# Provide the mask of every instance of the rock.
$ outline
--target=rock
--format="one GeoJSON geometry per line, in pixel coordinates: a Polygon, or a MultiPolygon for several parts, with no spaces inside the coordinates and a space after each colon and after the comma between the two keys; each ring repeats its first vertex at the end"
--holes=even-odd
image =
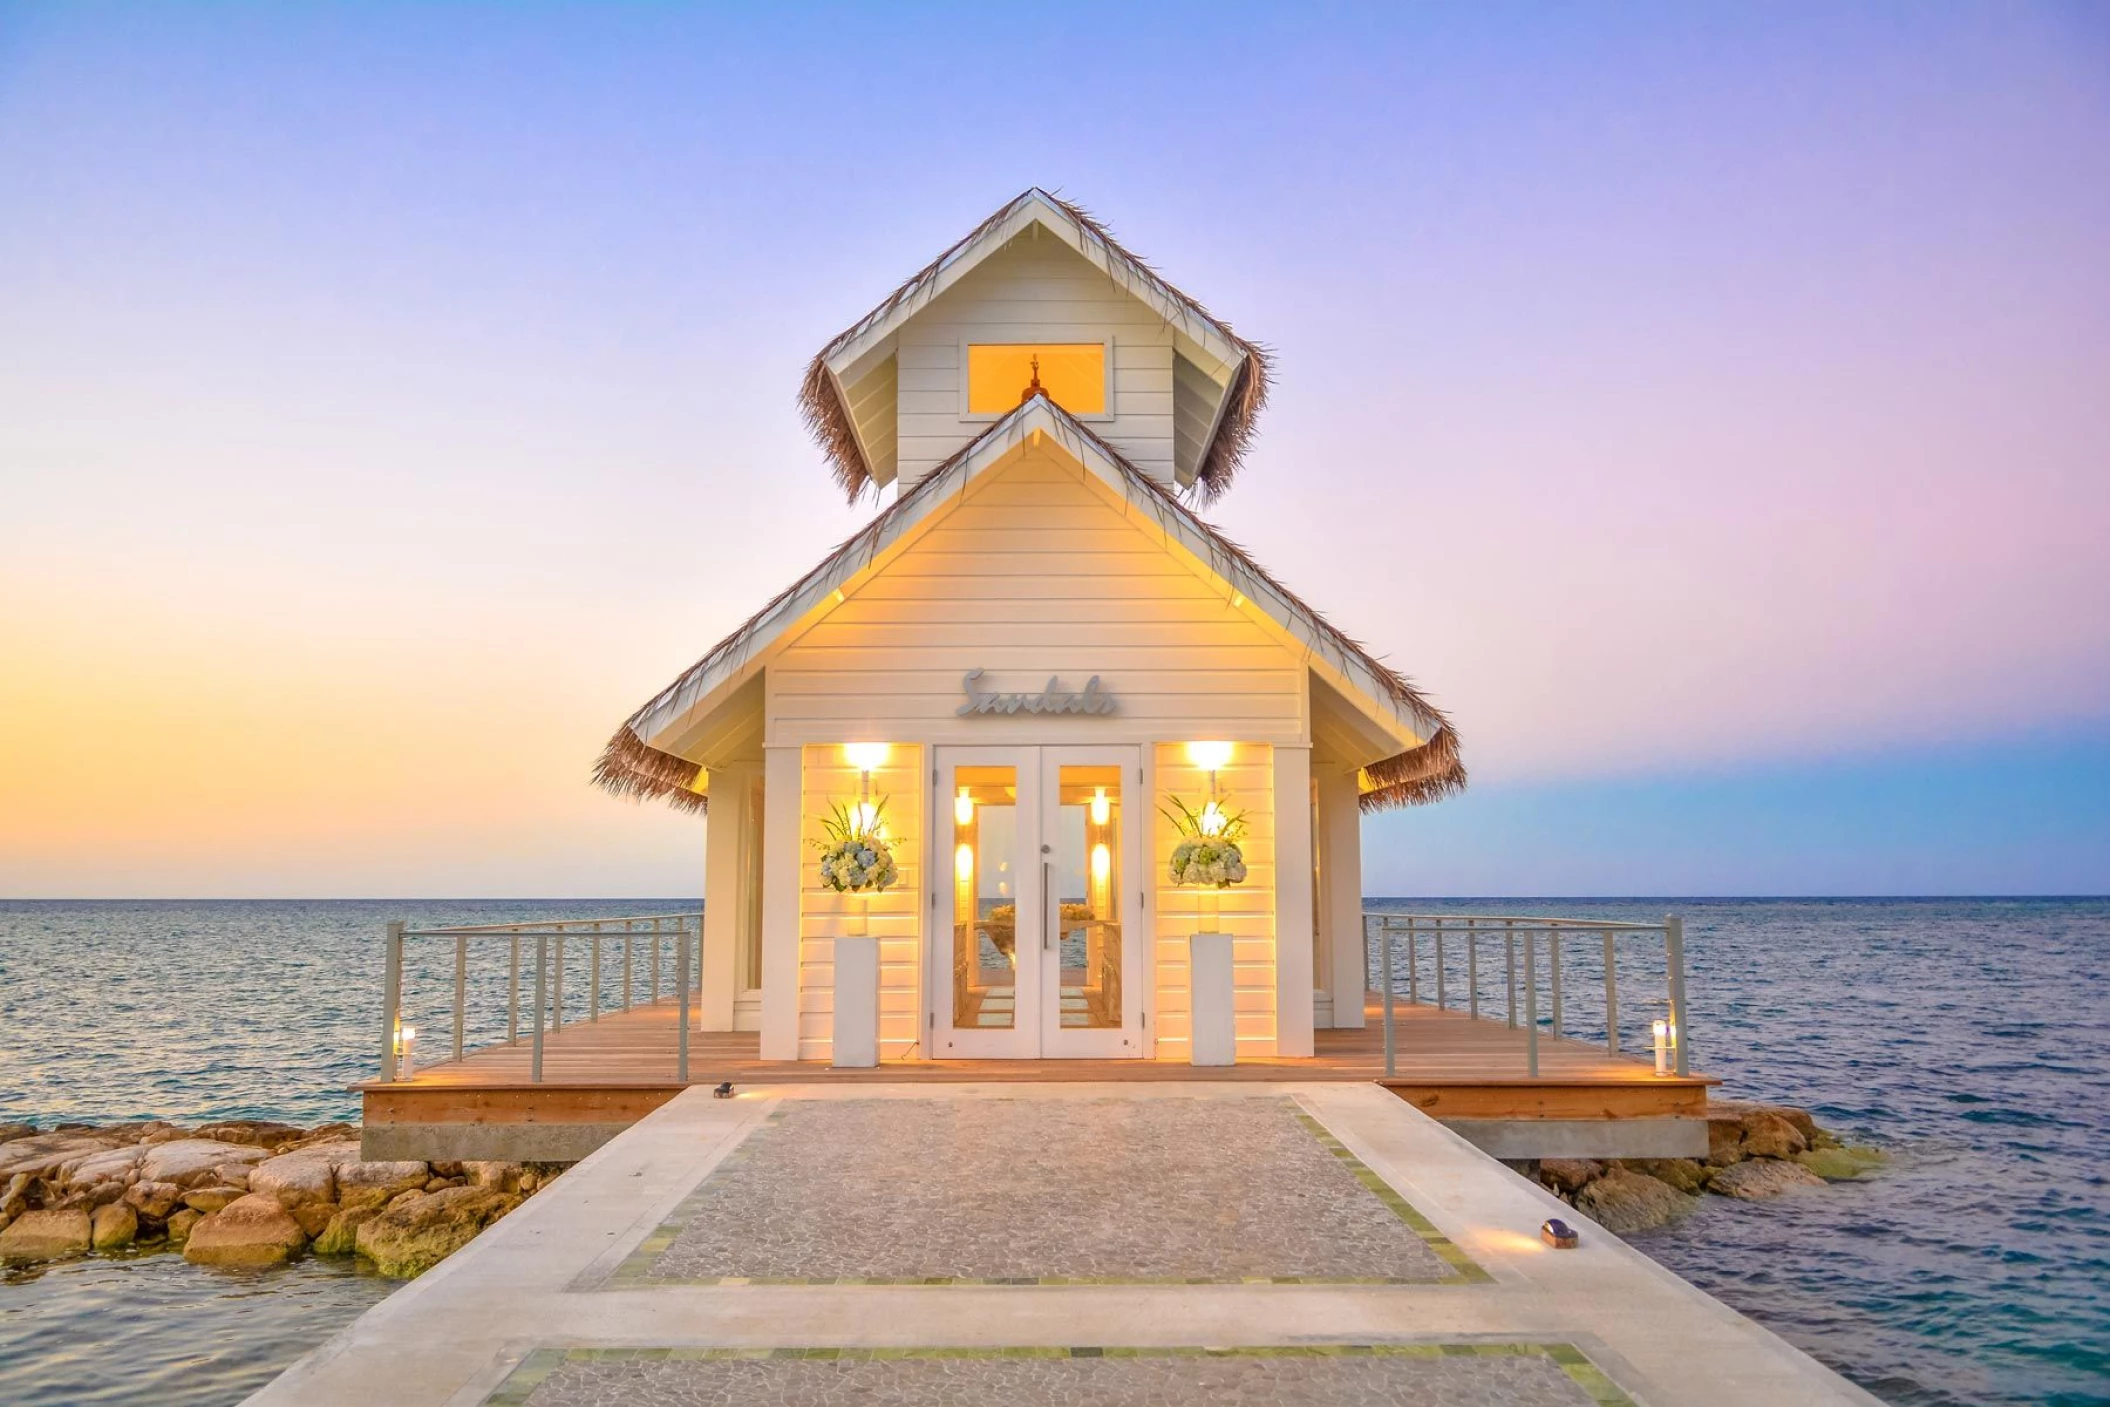
{"type": "Polygon", "coordinates": [[[488,1190],[515,1191],[519,1189],[524,1168],[520,1163],[503,1161],[469,1161],[461,1165],[471,1185],[488,1190]]]}
{"type": "Polygon", "coordinates": [[[165,1221],[183,1201],[183,1190],[172,1183],[148,1181],[143,1180],[128,1187],[123,1199],[143,1216],[156,1221],[165,1221]]]}
{"type": "Polygon", "coordinates": [[[183,1194],[182,1201],[185,1206],[208,1215],[216,1212],[250,1194],[241,1188],[225,1185],[216,1185],[194,1189],[183,1194]]]}
{"type": "Polygon", "coordinates": [[[340,1209],[332,1202],[307,1202],[288,1209],[291,1216],[311,1240],[318,1235],[334,1220],[340,1209]]]}
{"type": "Polygon", "coordinates": [[[295,1126],[264,1120],[229,1120],[205,1126],[197,1132],[198,1138],[262,1148],[303,1136],[304,1131],[295,1126]]]}
{"type": "Polygon", "coordinates": [[[381,1275],[407,1280],[421,1274],[470,1241],[482,1228],[519,1204],[520,1197],[469,1187],[461,1187],[407,1197],[356,1228],[355,1242],[358,1252],[374,1262],[381,1275]]]}
{"type": "Polygon", "coordinates": [[[284,1207],[291,1209],[306,1203],[329,1203],[335,1200],[335,1170],[328,1157],[310,1150],[276,1156],[256,1166],[249,1174],[247,1187],[254,1192],[274,1194],[284,1207]]]}
{"type": "Polygon", "coordinates": [[[188,1137],[187,1133],[179,1128],[172,1126],[145,1134],[140,1141],[144,1145],[154,1145],[188,1137]]]}
{"type": "Polygon", "coordinates": [[[112,1147],[112,1141],[95,1134],[55,1132],[39,1134],[0,1144],[0,1175],[10,1176],[25,1173],[35,1176],[50,1176],[65,1164],[112,1147]]]}
{"type": "Polygon", "coordinates": [[[20,1173],[9,1179],[4,1192],[0,1192],[0,1215],[12,1217],[27,1209],[27,1191],[33,1179],[28,1173],[20,1173]]]}
{"type": "Polygon", "coordinates": [[[215,1167],[213,1171],[215,1182],[219,1185],[233,1186],[249,1191],[249,1165],[234,1163],[224,1163],[215,1167]]]}
{"type": "Polygon", "coordinates": [[[1852,1180],[1863,1176],[1889,1162],[1888,1155],[1876,1148],[1861,1146],[1835,1145],[1811,1150],[1797,1156],[1795,1161],[1826,1181],[1852,1180]]]}
{"type": "Polygon", "coordinates": [[[91,1220],[88,1211],[76,1209],[26,1211],[17,1216],[0,1235],[0,1265],[20,1265],[63,1259],[84,1254],[90,1249],[92,1238],[91,1220]]]}
{"type": "Polygon", "coordinates": [[[200,1138],[186,1138],[147,1146],[140,1164],[141,1180],[172,1182],[186,1189],[213,1184],[225,1185],[226,1180],[221,1174],[222,1165],[244,1168],[265,1158],[263,1151],[200,1138]]]}
{"type": "Polygon", "coordinates": [[[117,1250],[130,1245],[137,1239],[139,1231],[139,1218],[135,1209],[123,1201],[117,1201],[98,1208],[91,1216],[91,1243],[94,1250],[101,1251],[117,1250]]]}
{"type": "Polygon", "coordinates": [[[1744,1117],[1742,1149],[1746,1158],[1790,1159],[1807,1150],[1807,1141],[1793,1123],[1771,1111],[1757,1111],[1744,1117]]]}
{"type": "Polygon", "coordinates": [[[356,1239],[358,1229],[368,1221],[382,1214],[382,1207],[374,1205],[366,1205],[338,1210],[322,1231],[315,1236],[311,1249],[318,1255],[340,1256],[353,1254],[357,1248],[356,1239]]]}
{"type": "Polygon", "coordinates": [[[1594,1160],[1558,1158],[1547,1158],[1540,1161],[1540,1177],[1545,1184],[1559,1191],[1573,1195],[1589,1182],[1603,1174],[1605,1165],[1594,1160]]]}
{"type": "Polygon", "coordinates": [[[1796,1162],[1769,1158],[1741,1162],[1717,1172],[1709,1184],[1709,1191],[1746,1200],[1762,1200],[1806,1187],[1824,1186],[1823,1179],[1796,1162]]]}
{"type": "Polygon", "coordinates": [[[1622,1161],[1622,1167],[1642,1175],[1652,1177],[1665,1183],[1681,1193],[1696,1195],[1704,1190],[1710,1175],[1709,1170],[1695,1159],[1631,1159],[1622,1161]]]}
{"type": "Polygon", "coordinates": [[[273,1195],[250,1192],[208,1216],[192,1228],[184,1249],[185,1259],[193,1263],[231,1267],[255,1267],[284,1263],[304,1248],[309,1237],[273,1195]]]}
{"type": "Polygon", "coordinates": [[[1741,1114],[1725,1115],[1710,1107],[1707,1123],[1709,1150],[1706,1160],[1710,1167],[1722,1168],[1743,1160],[1743,1130],[1741,1114]]]}
{"type": "Polygon", "coordinates": [[[427,1165],[417,1161],[360,1162],[340,1163],[336,1168],[338,1199],[341,1206],[382,1205],[400,1193],[423,1189],[431,1175],[427,1165]]]}
{"type": "Polygon", "coordinates": [[[448,1179],[440,1177],[433,1177],[425,1183],[423,1190],[430,1193],[435,1193],[456,1185],[448,1179]]]}
{"type": "Polygon", "coordinates": [[[203,1219],[204,1214],[192,1209],[184,1208],[173,1213],[167,1218],[166,1235],[172,1247],[180,1247],[184,1245],[196,1224],[203,1219]]]}
{"type": "Polygon", "coordinates": [[[0,1123],[0,1144],[34,1136],[38,1131],[35,1125],[24,1123],[0,1123]]]}
{"type": "Polygon", "coordinates": [[[102,1149],[68,1160],[56,1169],[57,1179],[63,1183],[82,1185],[112,1180],[121,1181],[124,1175],[137,1169],[142,1159],[142,1151],[137,1145],[128,1144],[112,1148],[102,1149]]]}
{"type": "Polygon", "coordinates": [[[1575,1205],[1611,1233],[1625,1235],[1665,1225],[1692,1212],[1699,1199],[1681,1192],[1661,1180],[1615,1167],[1602,1176],[1588,1183],[1576,1194],[1575,1205]]]}

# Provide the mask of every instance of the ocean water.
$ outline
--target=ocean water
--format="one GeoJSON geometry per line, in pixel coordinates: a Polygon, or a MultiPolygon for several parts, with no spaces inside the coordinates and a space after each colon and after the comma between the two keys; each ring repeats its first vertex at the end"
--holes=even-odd
{"type": "MultiPolygon", "coordinates": [[[[1376,908],[1687,919],[1692,1052],[1733,1094],[1804,1104],[1830,1127],[1889,1149],[1896,1162],[1880,1177],[1761,1205],[1711,1198],[1682,1226],[1634,1238],[1639,1248],[1896,1404],[2110,1404],[2110,900],[1371,901],[1376,908]]],[[[694,901],[640,901],[0,903],[0,1120],[274,1117],[308,1124],[357,1114],[348,1086],[375,1069],[383,922],[479,923],[693,909],[694,901]]],[[[0,1402],[30,1407],[126,1402],[158,1407],[233,1404],[387,1292],[388,1283],[320,1262],[243,1276],[201,1270],[163,1256],[86,1262],[0,1278],[0,1402]]],[[[429,1054],[450,1045],[451,946],[413,950],[405,1001],[429,1054]]],[[[1639,945],[1621,960],[1621,1025],[1631,1041],[1645,1033],[1662,972],[1639,945]]],[[[1588,950],[1568,953],[1568,1034],[1602,1035],[1599,973],[1588,950]]],[[[470,1043],[503,1033],[503,962],[486,962],[469,995],[470,1043]]],[[[567,1007],[584,1012],[587,954],[582,943],[567,951],[567,1007]]],[[[604,946],[604,985],[620,982],[613,943],[604,946]]],[[[1500,982],[1497,959],[1482,964],[1489,994],[1500,982]]]]}

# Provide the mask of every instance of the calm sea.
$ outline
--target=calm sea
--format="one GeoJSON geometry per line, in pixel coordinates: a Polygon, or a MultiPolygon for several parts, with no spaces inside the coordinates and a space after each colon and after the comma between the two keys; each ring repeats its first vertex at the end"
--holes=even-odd
{"type": "MultiPolygon", "coordinates": [[[[1892,1150],[1897,1162],[1883,1177],[1764,1205],[1710,1199],[1681,1227],[1636,1238],[1641,1249],[1897,1404],[2110,1404],[2110,900],[1573,901],[1504,899],[1375,906],[1646,918],[1674,909],[1687,917],[1694,1055],[1735,1094],[1803,1103],[1829,1125],[1892,1150]]],[[[356,1115],[347,1086],[373,1071],[383,922],[464,923],[680,910],[693,903],[667,901],[0,903],[0,1121],[265,1116],[306,1123],[356,1115]]],[[[245,1277],[198,1270],[168,1257],[86,1262],[0,1279],[0,1401],[25,1407],[127,1403],[196,1407],[235,1402],[389,1290],[387,1283],[318,1261],[245,1277]]],[[[447,1045],[451,952],[436,947],[408,979],[406,1004],[430,1052],[447,1045]]],[[[503,1032],[503,979],[494,971],[470,996],[470,1041],[503,1032]]],[[[1642,956],[1622,981],[1622,1025],[1639,1031],[1657,976],[1642,956]]],[[[1571,967],[1571,1034],[1601,1022],[1585,953],[1571,967]]],[[[571,951],[567,1004],[582,1009],[586,954],[571,951]]]]}

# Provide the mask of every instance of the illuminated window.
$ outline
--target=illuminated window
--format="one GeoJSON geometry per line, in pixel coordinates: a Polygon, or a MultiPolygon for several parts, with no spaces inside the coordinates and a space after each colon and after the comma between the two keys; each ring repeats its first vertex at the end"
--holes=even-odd
{"type": "Polygon", "coordinates": [[[1018,406],[1036,377],[1050,399],[1075,415],[1103,415],[1107,409],[1106,348],[1102,343],[1079,344],[986,344],[967,347],[969,414],[1001,414],[1018,406]]]}

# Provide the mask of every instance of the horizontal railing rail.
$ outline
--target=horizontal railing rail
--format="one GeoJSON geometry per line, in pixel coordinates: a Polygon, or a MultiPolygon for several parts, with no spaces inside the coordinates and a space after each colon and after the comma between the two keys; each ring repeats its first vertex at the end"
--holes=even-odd
{"type": "Polygon", "coordinates": [[[545,1037],[566,1025],[564,984],[568,941],[583,939],[589,944],[585,1021],[597,1022],[609,1006],[603,1001],[604,945],[618,940],[621,954],[620,1005],[615,1010],[628,1011],[636,1004],[638,957],[645,958],[644,1001],[658,1003],[665,955],[671,955],[677,1004],[676,1073],[682,1083],[689,1079],[689,1037],[695,974],[700,973],[701,912],[581,919],[524,921],[519,923],[419,928],[394,920],[385,930],[381,1081],[395,1084],[407,1059],[414,1075],[415,1040],[404,1020],[405,949],[412,940],[453,940],[451,1057],[458,1062],[468,1052],[470,948],[472,941],[506,938],[505,1045],[520,1041],[523,940],[534,942],[530,1082],[543,1083],[545,1037]]]}
{"type": "Polygon", "coordinates": [[[1660,938],[1662,947],[1662,1020],[1651,1022],[1660,1073],[1690,1074],[1690,1038],[1687,1007],[1683,923],[1679,915],[1641,921],[1470,913],[1412,913],[1384,910],[1364,910],[1365,990],[1375,985],[1383,999],[1383,1041],[1386,1077],[1397,1076],[1397,1004],[1401,996],[1397,970],[1403,956],[1407,1004],[1452,1009],[1451,988],[1462,943],[1466,1014],[1477,1019],[1500,1019],[1524,1030],[1526,1074],[1540,1078],[1541,951],[1551,1034],[1558,1038],[1568,1033],[1569,984],[1564,973],[1567,940],[1584,936],[1601,941],[1603,1043],[1610,1054],[1621,1054],[1620,945],[1660,938]],[[1482,946],[1500,939],[1502,1016],[1487,1017],[1481,970],[1482,946]],[[1427,940],[1433,1002],[1424,1000],[1423,939],[1427,940]]]}

